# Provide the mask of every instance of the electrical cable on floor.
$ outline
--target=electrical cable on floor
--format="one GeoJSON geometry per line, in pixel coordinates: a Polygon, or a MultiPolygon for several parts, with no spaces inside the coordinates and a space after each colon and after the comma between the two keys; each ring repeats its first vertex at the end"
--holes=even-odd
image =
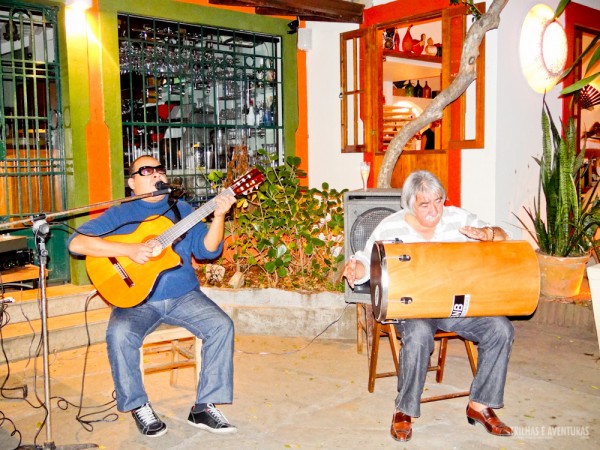
{"type": "MultiPolygon", "coordinates": [[[[73,403],[62,397],[51,397],[50,400],[57,400],[57,407],[64,411],[70,406],[78,408],[76,419],[87,432],[93,431],[93,423],[100,422],[113,422],[118,420],[118,414],[112,412],[97,420],[88,420],[90,416],[105,413],[116,406],[116,398],[114,390],[111,400],[105,404],[87,407],[83,406],[84,383],[88,359],[89,350],[91,346],[91,338],[88,325],[87,314],[90,301],[97,292],[93,291],[86,299],[85,306],[85,319],[87,338],[87,343],[83,369],[79,404],[73,403]],[[83,409],[104,408],[98,411],[82,414],[83,409]]],[[[34,364],[33,373],[33,392],[37,400],[38,406],[27,399],[27,384],[21,387],[7,388],[5,386],[11,375],[10,366],[4,345],[4,340],[2,334],[2,328],[9,322],[10,317],[6,311],[8,304],[3,301],[0,305],[0,349],[6,363],[7,373],[0,386],[0,397],[12,400],[24,400],[34,409],[43,408],[46,412],[43,420],[39,426],[34,438],[35,443],[44,427],[48,416],[48,408],[52,407],[43,403],[37,392],[37,365],[34,364]],[[21,391],[22,395],[18,397],[5,395],[5,391],[21,391]]],[[[40,338],[36,349],[33,353],[31,347],[35,340],[36,334],[27,315],[23,310],[23,315],[30,327],[33,335],[30,345],[29,354],[29,360],[39,357],[41,351],[42,343],[40,338]]],[[[21,446],[22,434],[17,428],[13,421],[0,410],[0,426],[4,427],[5,423],[10,423],[14,429],[9,435],[18,436],[19,442],[17,448],[21,446]]]]}
{"type": "Polygon", "coordinates": [[[334,321],[329,324],[320,332],[316,335],[304,346],[298,349],[282,352],[252,352],[241,350],[235,350],[236,353],[239,353],[251,355],[287,355],[297,353],[306,349],[332,326],[341,320],[341,319],[348,308],[351,304],[348,302],[338,317],[334,321]]]}
{"type": "MultiPolygon", "coordinates": [[[[2,302],[0,306],[0,348],[6,364],[7,372],[0,386],[0,397],[12,400],[24,400],[35,409],[42,407],[33,404],[26,398],[28,393],[26,384],[20,387],[10,388],[5,387],[11,375],[10,369],[10,365],[4,344],[4,340],[2,330],[10,321],[10,316],[7,311],[8,303],[2,302]],[[20,397],[9,396],[5,395],[5,391],[21,391],[22,393],[20,397]]],[[[4,428],[6,423],[10,423],[14,429],[10,432],[10,436],[18,436],[18,441],[17,448],[20,447],[22,440],[22,434],[16,426],[17,425],[0,410],[0,426],[4,428]]],[[[39,434],[39,429],[37,434],[39,434]]]]}
{"type": "Polygon", "coordinates": [[[51,397],[57,400],[57,406],[62,410],[66,410],[70,406],[78,408],[76,419],[87,432],[93,431],[93,423],[104,422],[113,422],[118,420],[118,414],[112,412],[99,419],[89,420],[89,417],[104,413],[116,406],[116,396],[113,389],[112,400],[104,404],[95,406],[87,407],[83,407],[83,399],[85,382],[85,378],[90,348],[92,346],[87,317],[89,305],[93,297],[98,293],[95,289],[86,297],[84,312],[87,338],[87,342],[84,359],[84,366],[82,372],[81,386],[79,404],[75,404],[70,402],[64,398],[60,397],[51,397]],[[93,408],[105,408],[98,411],[82,414],[82,409],[91,409],[93,408]]]}

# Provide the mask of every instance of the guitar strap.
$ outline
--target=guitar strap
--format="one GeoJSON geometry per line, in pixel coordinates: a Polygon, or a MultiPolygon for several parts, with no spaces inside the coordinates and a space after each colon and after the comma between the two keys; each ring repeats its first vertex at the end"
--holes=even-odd
{"type": "MultiPolygon", "coordinates": [[[[175,218],[174,222],[175,224],[181,220],[181,214],[179,209],[177,205],[177,200],[170,197],[168,199],[168,203],[174,214],[175,218]]],[[[176,239],[173,243],[173,245],[185,238],[186,233],[184,233],[176,239]]]]}
{"type": "Polygon", "coordinates": [[[175,220],[174,223],[180,222],[181,218],[181,214],[177,205],[177,200],[174,199],[170,197],[168,199],[168,203],[171,209],[172,209],[175,216],[175,220]]]}

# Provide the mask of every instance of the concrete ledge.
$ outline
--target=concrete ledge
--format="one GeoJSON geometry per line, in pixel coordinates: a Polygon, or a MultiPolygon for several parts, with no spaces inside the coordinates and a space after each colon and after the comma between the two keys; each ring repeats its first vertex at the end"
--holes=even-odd
{"type": "Polygon", "coordinates": [[[555,325],[563,327],[574,328],[584,332],[596,333],[596,329],[591,301],[580,301],[576,302],[553,300],[541,298],[539,302],[538,307],[530,320],[535,323],[550,325],[555,325]]]}
{"type": "Polygon", "coordinates": [[[318,293],[280,290],[276,289],[226,289],[203,287],[203,291],[231,317],[235,324],[237,334],[293,336],[312,337],[322,332],[324,337],[331,339],[356,339],[356,308],[354,304],[349,304],[345,302],[343,293],[325,292],[318,293]]]}
{"type": "MultiPolygon", "coordinates": [[[[356,305],[345,301],[343,293],[324,292],[320,293],[292,291],[273,289],[227,289],[204,287],[203,291],[219,305],[234,321],[237,335],[263,335],[312,338],[318,336],[328,339],[355,340],[357,336],[356,325],[356,305]]],[[[86,291],[77,295],[49,297],[49,308],[52,312],[49,327],[51,351],[60,351],[85,345],[87,341],[83,311],[86,291]]],[[[573,331],[596,334],[592,307],[589,301],[572,302],[541,299],[537,311],[530,318],[514,318],[517,320],[563,327],[564,332],[573,331]]],[[[31,320],[39,315],[36,302],[32,301],[30,305],[18,304],[10,305],[11,322],[2,330],[10,360],[26,358],[30,355],[31,349],[39,340],[39,325],[32,323],[37,335],[33,337],[31,327],[24,316],[31,320]],[[24,315],[21,308],[32,308],[24,315]]],[[[92,343],[104,342],[110,309],[99,299],[94,299],[88,318],[92,343]]]]}

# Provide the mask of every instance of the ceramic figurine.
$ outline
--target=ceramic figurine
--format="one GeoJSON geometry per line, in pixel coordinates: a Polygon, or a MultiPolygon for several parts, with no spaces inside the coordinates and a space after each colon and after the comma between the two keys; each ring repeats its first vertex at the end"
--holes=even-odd
{"type": "Polygon", "coordinates": [[[437,54],[437,48],[434,44],[433,40],[431,37],[427,39],[427,44],[424,51],[425,54],[431,56],[436,56],[437,54]]]}
{"type": "Polygon", "coordinates": [[[417,55],[419,55],[423,52],[426,42],[426,36],[425,34],[421,34],[421,39],[419,40],[413,40],[412,52],[417,55]]]}
{"type": "Polygon", "coordinates": [[[409,52],[411,52],[413,47],[413,39],[411,35],[410,31],[413,25],[411,23],[408,28],[402,41],[402,51],[409,52]]]}

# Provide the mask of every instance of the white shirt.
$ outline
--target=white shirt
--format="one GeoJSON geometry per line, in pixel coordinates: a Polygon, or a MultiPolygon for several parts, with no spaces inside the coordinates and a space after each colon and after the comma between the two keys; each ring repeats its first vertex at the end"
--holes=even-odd
{"type": "Polygon", "coordinates": [[[479,219],[476,215],[458,207],[448,206],[443,208],[442,216],[436,227],[432,238],[428,240],[414,230],[406,221],[407,210],[401,210],[383,219],[375,229],[366,243],[364,251],[359,251],[354,255],[358,261],[362,263],[365,268],[365,276],[359,280],[355,280],[355,284],[362,284],[370,280],[370,261],[373,244],[377,241],[392,241],[396,238],[405,243],[428,242],[466,242],[473,241],[458,230],[465,225],[480,228],[491,225],[479,219]]]}

